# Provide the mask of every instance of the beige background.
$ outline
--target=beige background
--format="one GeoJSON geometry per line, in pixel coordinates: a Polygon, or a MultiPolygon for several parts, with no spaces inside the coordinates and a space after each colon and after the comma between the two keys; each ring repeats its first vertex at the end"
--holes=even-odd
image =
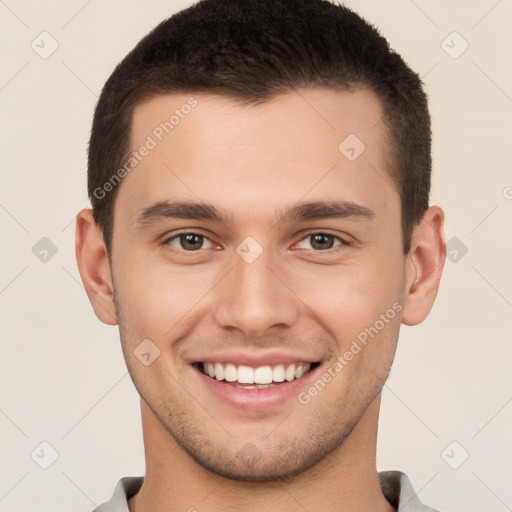
{"type": "MultiPolygon", "coordinates": [[[[2,261],[0,269],[0,323],[2,344],[0,362],[0,511],[86,512],[109,498],[119,477],[145,473],[138,397],[124,366],[117,329],[101,324],[94,315],[80,281],[74,257],[74,215],[86,204],[86,150],[93,109],[99,92],[116,63],[159,21],[191,2],[183,1],[62,0],[58,1],[0,0],[0,53],[1,162],[0,221],[2,228],[2,261]],[[57,253],[43,263],[31,250],[45,236],[57,247],[57,253]],[[39,465],[51,462],[51,449],[40,442],[49,442],[59,457],[45,470],[39,465]],[[43,59],[39,53],[51,50],[52,38],[59,44],[54,54],[43,59]],[[35,39],[39,54],[30,47],[35,39]]],[[[510,61],[512,9],[511,0],[434,1],[420,0],[355,0],[347,3],[375,24],[424,80],[432,103],[435,165],[432,202],[443,206],[447,215],[446,235],[452,260],[447,262],[436,306],[423,326],[403,329],[394,368],[384,391],[378,457],[378,469],[399,469],[408,473],[423,502],[445,511],[512,511],[511,462],[512,391],[511,384],[512,340],[512,183],[511,162],[512,80],[510,61]],[[464,48],[464,40],[470,45],[458,58],[452,58],[464,48]],[[464,457],[467,451],[469,458],[455,470],[464,457]]]]}

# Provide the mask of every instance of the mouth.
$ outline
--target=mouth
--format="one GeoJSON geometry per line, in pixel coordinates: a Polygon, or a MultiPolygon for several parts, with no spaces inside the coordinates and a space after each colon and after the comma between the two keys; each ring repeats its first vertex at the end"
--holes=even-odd
{"type": "Polygon", "coordinates": [[[206,402],[216,404],[218,399],[223,404],[243,410],[248,413],[253,412],[260,413],[273,411],[278,412],[286,405],[298,400],[299,393],[313,382],[319,372],[320,362],[312,361],[299,361],[278,363],[279,359],[273,359],[276,364],[256,365],[252,362],[247,361],[243,364],[237,364],[233,362],[209,361],[202,361],[191,364],[198,379],[199,388],[205,393],[206,402]]]}
{"type": "Polygon", "coordinates": [[[315,362],[308,362],[286,363],[253,367],[245,365],[237,365],[232,363],[212,362],[199,362],[196,367],[205,375],[212,379],[238,388],[247,389],[266,389],[278,386],[287,382],[292,382],[301,379],[309,372],[315,369],[321,363],[315,362]]]}

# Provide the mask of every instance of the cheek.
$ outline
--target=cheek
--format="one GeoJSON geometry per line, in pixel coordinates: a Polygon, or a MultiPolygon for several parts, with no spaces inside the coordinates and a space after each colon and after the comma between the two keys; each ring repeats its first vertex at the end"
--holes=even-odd
{"type": "Polygon", "coordinates": [[[163,339],[180,321],[193,314],[197,307],[219,279],[213,269],[206,266],[184,265],[179,268],[164,261],[155,261],[141,255],[140,258],[132,257],[120,260],[116,268],[115,278],[117,300],[122,309],[124,320],[130,324],[126,326],[137,338],[141,336],[156,340],[163,339]]]}
{"type": "Polygon", "coordinates": [[[402,297],[403,267],[396,255],[394,260],[385,261],[385,258],[365,258],[364,262],[353,261],[336,267],[320,266],[289,275],[291,287],[297,294],[336,337],[339,343],[344,345],[354,339],[367,328],[374,326],[379,320],[378,327],[381,327],[381,315],[385,316],[385,327],[381,328],[383,335],[391,332],[391,324],[399,322],[402,297]]]}

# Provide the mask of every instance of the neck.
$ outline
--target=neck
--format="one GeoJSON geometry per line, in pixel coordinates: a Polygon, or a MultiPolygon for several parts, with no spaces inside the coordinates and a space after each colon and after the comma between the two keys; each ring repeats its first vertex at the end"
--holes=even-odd
{"type": "Polygon", "coordinates": [[[145,402],[141,400],[142,419],[146,460],[146,474],[140,491],[128,501],[130,512],[219,512],[223,511],[251,512],[255,510],[269,512],[288,511],[357,512],[361,511],[391,512],[395,510],[384,497],[380,488],[375,459],[378,417],[380,402],[380,394],[371,405],[343,444],[308,471],[286,480],[267,483],[241,482],[233,481],[210,472],[194,461],[175,441],[162,426],[145,402]]]}

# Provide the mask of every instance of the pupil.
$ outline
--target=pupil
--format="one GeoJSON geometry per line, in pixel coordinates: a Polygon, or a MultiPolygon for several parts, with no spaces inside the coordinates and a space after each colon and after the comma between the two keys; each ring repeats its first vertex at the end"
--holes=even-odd
{"type": "Polygon", "coordinates": [[[327,249],[332,247],[332,238],[330,235],[322,234],[315,234],[317,235],[313,235],[313,242],[312,246],[315,248],[322,249],[327,249]]]}
{"type": "Polygon", "coordinates": [[[186,235],[182,235],[181,239],[181,243],[183,248],[195,250],[200,248],[202,240],[202,236],[193,234],[190,234],[186,235]]]}

